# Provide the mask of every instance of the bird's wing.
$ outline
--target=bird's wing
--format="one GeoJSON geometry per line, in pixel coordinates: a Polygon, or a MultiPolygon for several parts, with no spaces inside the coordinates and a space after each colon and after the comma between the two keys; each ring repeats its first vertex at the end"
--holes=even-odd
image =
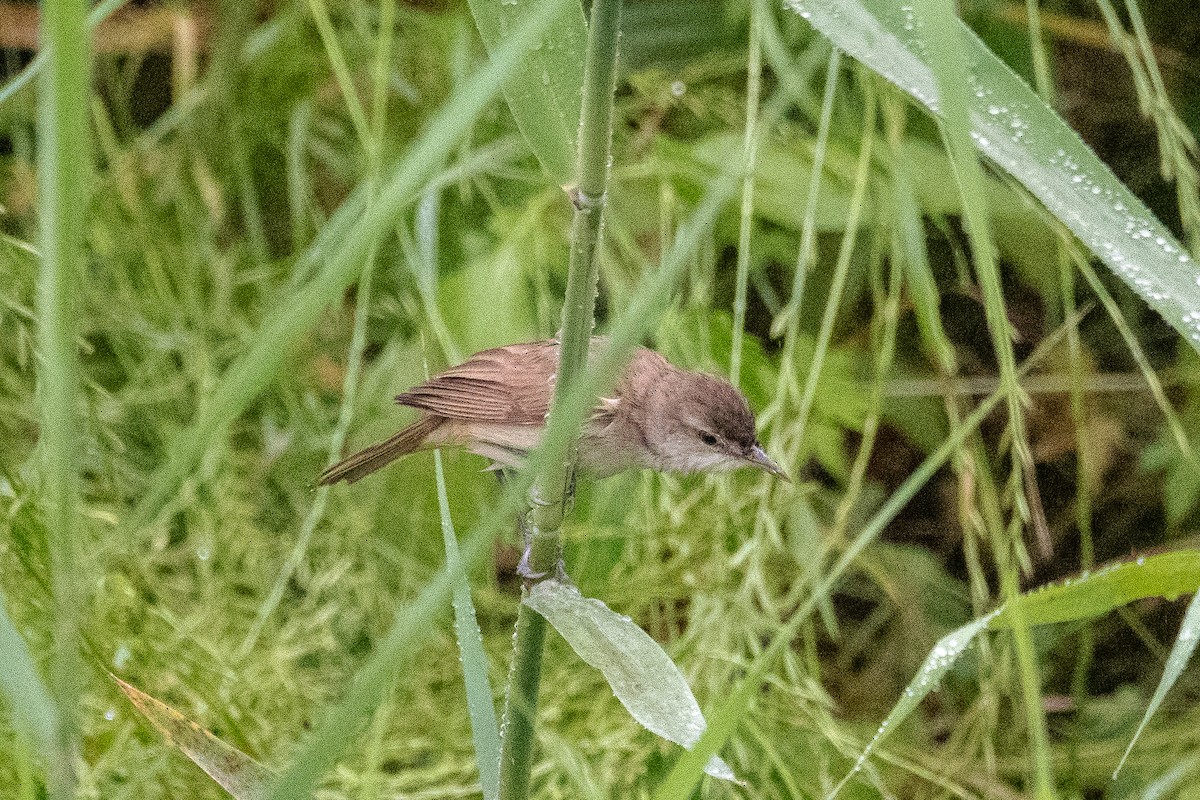
{"type": "Polygon", "coordinates": [[[477,353],[466,361],[441,373],[428,381],[395,397],[398,403],[451,419],[534,425],[543,424],[550,406],[558,360],[559,348],[556,340],[510,345],[477,353]]]}

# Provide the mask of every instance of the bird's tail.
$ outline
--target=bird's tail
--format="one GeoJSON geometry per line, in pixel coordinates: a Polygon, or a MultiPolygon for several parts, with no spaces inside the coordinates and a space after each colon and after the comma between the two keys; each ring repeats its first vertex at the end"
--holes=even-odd
{"type": "Polygon", "coordinates": [[[343,480],[352,483],[378,470],[399,458],[414,452],[421,448],[428,436],[441,425],[442,420],[434,417],[426,416],[403,429],[388,439],[370,446],[348,457],[325,470],[318,479],[318,485],[331,485],[343,480]]]}

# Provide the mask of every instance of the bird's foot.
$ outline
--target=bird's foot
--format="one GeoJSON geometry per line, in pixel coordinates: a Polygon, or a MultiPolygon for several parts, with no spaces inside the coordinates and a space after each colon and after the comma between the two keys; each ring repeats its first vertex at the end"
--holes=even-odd
{"type": "Polygon", "coordinates": [[[531,564],[531,547],[526,547],[516,567],[516,573],[528,586],[550,578],[570,587],[574,585],[566,571],[564,559],[560,553],[552,569],[548,571],[535,571],[531,564]]]}
{"type": "Polygon", "coordinates": [[[524,550],[516,568],[516,572],[519,577],[528,584],[532,584],[540,581],[546,578],[549,573],[544,571],[535,571],[530,563],[532,547],[527,545],[524,550]]]}

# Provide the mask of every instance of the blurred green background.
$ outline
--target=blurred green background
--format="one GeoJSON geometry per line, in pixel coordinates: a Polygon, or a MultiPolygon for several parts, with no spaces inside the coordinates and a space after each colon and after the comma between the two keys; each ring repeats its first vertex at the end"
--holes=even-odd
{"type": "MultiPolygon", "coordinates": [[[[97,31],[90,115],[94,164],[76,311],[80,373],[79,621],[85,659],[81,795],[108,798],[220,797],[223,792],[152,731],[102,673],[109,669],[271,766],[281,766],[443,560],[431,456],[418,454],[357,485],[313,492],[340,429],[350,450],[387,435],[412,418],[390,400],[425,375],[484,347],[551,336],[559,328],[571,205],[527,148],[502,98],[489,103],[372,248],[366,272],[290,339],[270,340],[339,244],[318,238],[342,203],[369,195],[486,55],[464,2],[223,3],[124,6],[97,31]],[[257,346],[282,361],[260,392],[229,369],[257,346]],[[222,413],[215,397],[238,396],[233,421],[199,442],[194,421],[222,413]],[[201,450],[172,482],[168,465],[191,446],[201,450]]],[[[637,621],[672,653],[705,710],[717,702],[891,493],[997,383],[998,363],[970,256],[954,174],[932,118],[882,80],[843,57],[831,106],[818,205],[805,217],[831,46],[791,9],[771,7],[760,18],[762,98],[782,97],[780,114],[764,116],[751,205],[730,201],[691,260],[673,303],[647,342],[681,365],[727,374],[733,347],[739,252],[748,273],[740,375],[769,451],[796,479],[790,487],[750,473],[709,477],[632,474],[582,486],[568,535],[568,570],[581,589],[637,621]],[[803,390],[828,315],[831,337],[809,413],[803,390]],[[895,206],[896,161],[906,163],[914,205],[895,206]],[[798,270],[805,223],[814,231],[811,271],[798,270]],[[856,199],[856,167],[867,139],[873,149],[856,199]],[[838,256],[845,260],[845,287],[833,293],[838,256]]],[[[1131,555],[1197,546],[1200,470],[1190,444],[1200,433],[1200,360],[1174,330],[1093,258],[1097,282],[1072,277],[1077,248],[1014,180],[989,172],[985,186],[1018,362],[1065,324],[1079,332],[1056,343],[1025,380],[1026,474],[1014,476],[1012,420],[997,411],[852,564],[777,665],[723,754],[748,786],[704,785],[703,797],[819,797],[843,776],[941,635],[996,606],[1005,570],[1026,589],[1131,555]],[[1044,508],[1045,527],[1020,523],[1021,505],[1044,508]]],[[[739,0],[631,0],[625,5],[611,191],[598,308],[599,328],[625,309],[714,178],[741,162],[746,121],[750,6],[739,0]]],[[[1054,108],[1183,243],[1200,244],[1194,132],[1200,127],[1200,18],[1194,2],[1155,0],[1131,20],[1128,6],[1050,1],[1040,9],[1044,38],[1032,40],[1024,4],[980,1],[961,4],[964,21],[1032,84],[1037,44],[1049,59],[1054,108]],[[1104,13],[1154,45],[1133,70],[1105,24],[1104,13]],[[1142,78],[1151,62],[1164,92],[1156,101],[1142,78]]],[[[1062,796],[1160,797],[1193,794],[1200,763],[1196,670],[1184,672],[1117,782],[1109,779],[1163,671],[1186,601],[1152,599],[1100,619],[1034,630],[1052,765],[1062,796]]],[[[36,81],[0,101],[0,589],[9,616],[46,674],[54,615],[38,440],[36,81]]],[[[1018,797],[1027,794],[1030,747],[1011,642],[999,635],[966,657],[842,797],[1018,797]]],[[[321,797],[472,798],[480,794],[449,609],[321,791],[321,797]]],[[[542,680],[537,797],[643,797],[653,791],[680,753],[634,724],[599,676],[551,636],[542,680]]],[[[498,700],[518,601],[516,535],[508,535],[471,579],[498,700]]],[[[446,453],[452,516],[467,531],[500,493],[476,456],[446,453]]],[[[0,700],[0,796],[39,797],[38,759],[0,700]]],[[[36,7],[8,1],[0,9],[0,75],[8,86],[36,55],[36,7]]]]}

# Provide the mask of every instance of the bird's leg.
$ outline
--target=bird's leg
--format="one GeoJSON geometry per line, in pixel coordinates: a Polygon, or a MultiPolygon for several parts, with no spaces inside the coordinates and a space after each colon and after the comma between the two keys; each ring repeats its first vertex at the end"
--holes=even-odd
{"type": "MultiPolygon", "coordinates": [[[[538,581],[545,577],[547,573],[534,571],[530,564],[533,535],[529,522],[528,509],[522,508],[517,512],[516,519],[517,528],[522,538],[523,552],[516,568],[517,575],[525,581],[530,583],[538,581]]],[[[503,489],[511,477],[507,468],[500,468],[493,470],[499,485],[503,489]]]]}
{"type": "MultiPolygon", "coordinates": [[[[518,575],[529,584],[544,580],[550,575],[550,571],[535,571],[530,563],[532,556],[533,540],[536,532],[530,524],[528,510],[521,510],[518,516],[518,524],[522,534],[524,546],[524,551],[516,569],[518,575]]],[[[566,585],[573,585],[566,572],[561,539],[557,547],[557,552],[553,572],[554,579],[566,585]]],[[[530,496],[530,503],[537,505],[546,505],[545,501],[540,498],[535,489],[530,496]]]]}
{"type": "Polygon", "coordinates": [[[530,527],[527,508],[518,512],[517,524],[522,536],[523,546],[523,552],[516,568],[517,575],[528,583],[540,581],[546,577],[548,573],[535,571],[530,564],[533,542],[533,531],[530,527]]]}

